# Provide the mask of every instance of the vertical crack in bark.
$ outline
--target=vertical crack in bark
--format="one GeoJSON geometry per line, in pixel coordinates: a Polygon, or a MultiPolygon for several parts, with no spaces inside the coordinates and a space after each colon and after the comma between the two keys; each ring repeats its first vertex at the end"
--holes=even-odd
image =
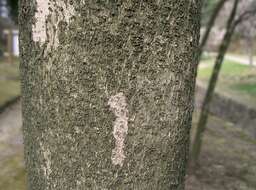
{"type": "Polygon", "coordinates": [[[113,135],[115,139],[115,147],[112,151],[112,162],[114,165],[118,165],[123,166],[123,164],[125,157],[124,148],[124,144],[125,138],[128,132],[128,111],[127,107],[126,98],[123,93],[118,93],[117,95],[111,96],[108,102],[109,107],[110,105],[110,110],[114,112],[115,116],[117,117],[115,121],[114,122],[113,135]]]}

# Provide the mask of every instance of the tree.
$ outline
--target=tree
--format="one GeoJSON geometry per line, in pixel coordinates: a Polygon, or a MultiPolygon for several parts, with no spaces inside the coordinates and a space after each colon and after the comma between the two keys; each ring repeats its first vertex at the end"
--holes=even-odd
{"type": "Polygon", "coordinates": [[[214,8],[211,16],[207,24],[206,29],[203,36],[202,37],[201,44],[200,42],[199,55],[199,61],[201,57],[203,52],[203,48],[205,47],[205,43],[206,44],[209,37],[211,31],[214,25],[216,19],[219,14],[220,11],[224,5],[227,0],[219,0],[217,4],[214,8]]]}
{"type": "Polygon", "coordinates": [[[26,165],[30,190],[107,189],[157,189],[180,190],[184,189],[184,180],[189,144],[189,136],[193,107],[193,103],[200,24],[200,1],[175,0],[171,1],[59,1],[37,0],[35,4],[29,0],[21,0],[19,21],[20,25],[21,74],[22,84],[23,114],[23,124],[26,165]]]}
{"type": "Polygon", "coordinates": [[[224,58],[225,54],[227,51],[232,38],[234,32],[237,26],[241,23],[249,18],[256,13],[256,9],[255,2],[251,3],[250,5],[248,9],[247,9],[237,16],[238,5],[240,1],[238,0],[234,0],[234,2],[233,7],[226,26],[226,32],[220,46],[217,57],[216,58],[215,63],[205,96],[202,106],[198,124],[196,132],[195,138],[191,152],[191,162],[192,166],[196,166],[201,149],[202,144],[202,140],[203,134],[205,130],[208,118],[210,105],[216,85],[221,68],[224,58]]]}
{"type": "MultiPolygon", "coordinates": [[[[244,42],[244,48],[246,51],[249,57],[249,62],[251,66],[253,65],[254,47],[254,42],[256,35],[256,25],[255,16],[253,16],[243,22],[239,25],[237,31],[241,37],[244,42]]],[[[253,0],[248,0],[247,3],[251,5],[253,2],[253,0]]],[[[247,9],[249,7],[243,7],[243,9],[247,9]]]]}
{"type": "Polygon", "coordinates": [[[249,58],[249,63],[252,67],[253,65],[254,59],[253,61],[254,53],[254,42],[256,35],[255,36],[256,29],[255,24],[255,18],[251,18],[253,19],[249,20],[242,25],[243,29],[241,29],[243,38],[244,38],[245,43],[249,58]]]}
{"type": "Polygon", "coordinates": [[[219,1],[220,0],[203,0],[202,3],[201,19],[201,27],[206,26],[210,19],[209,15],[213,15],[211,14],[213,13],[216,6],[219,1]]]}

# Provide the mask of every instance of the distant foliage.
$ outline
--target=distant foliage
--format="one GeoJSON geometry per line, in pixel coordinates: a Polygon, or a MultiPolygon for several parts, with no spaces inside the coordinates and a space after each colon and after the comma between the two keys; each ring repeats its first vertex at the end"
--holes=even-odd
{"type": "Polygon", "coordinates": [[[10,14],[14,21],[17,23],[18,17],[18,0],[7,0],[8,6],[9,6],[10,14]]]}

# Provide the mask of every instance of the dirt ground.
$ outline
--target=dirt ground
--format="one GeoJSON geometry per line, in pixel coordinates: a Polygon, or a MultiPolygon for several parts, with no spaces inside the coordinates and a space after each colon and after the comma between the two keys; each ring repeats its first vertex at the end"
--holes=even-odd
{"type": "Polygon", "coordinates": [[[0,190],[25,190],[25,180],[25,175],[23,157],[23,145],[21,129],[22,122],[21,115],[21,107],[20,103],[16,103],[5,110],[0,116],[0,174],[0,190]]]}
{"type": "MultiPolygon", "coordinates": [[[[233,125],[215,117],[210,117],[208,128],[205,133],[202,153],[200,157],[200,167],[195,171],[190,172],[194,174],[187,175],[186,186],[186,190],[256,190],[256,139],[251,139],[233,125]]],[[[21,108],[20,103],[16,103],[0,115],[0,190],[26,190],[26,180],[24,168],[22,139],[21,130],[21,108]]],[[[195,113],[194,126],[196,126],[197,113],[195,113]]]]}
{"type": "MultiPolygon", "coordinates": [[[[203,149],[199,160],[200,166],[197,171],[191,171],[192,175],[187,176],[186,186],[186,190],[256,190],[256,139],[251,139],[238,128],[232,124],[212,116],[209,121],[207,129],[204,138],[203,145],[203,149]]],[[[196,126],[196,119],[199,113],[195,113],[194,122],[194,126],[196,126]]],[[[194,128],[192,131],[192,136],[193,134],[194,128]]]]}

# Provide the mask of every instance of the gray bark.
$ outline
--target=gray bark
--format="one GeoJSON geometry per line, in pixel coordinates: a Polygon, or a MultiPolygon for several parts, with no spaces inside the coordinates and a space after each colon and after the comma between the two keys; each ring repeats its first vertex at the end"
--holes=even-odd
{"type": "Polygon", "coordinates": [[[200,1],[177,0],[167,1],[134,1],[130,0],[114,1],[48,1],[37,0],[38,4],[30,0],[20,0],[20,33],[21,67],[23,109],[23,126],[26,164],[30,190],[36,190],[133,189],[142,189],[180,190],[184,189],[184,180],[189,144],[189,134],[192,116],[200,22],[200,1]],[[49,6],[49,12],[45,15],[45,10],[45,6],[49,6]],[[45,23],[42,16],[48,18],[45,23]],[[38,7],[41,3],[42,8],[38,7]]]}

